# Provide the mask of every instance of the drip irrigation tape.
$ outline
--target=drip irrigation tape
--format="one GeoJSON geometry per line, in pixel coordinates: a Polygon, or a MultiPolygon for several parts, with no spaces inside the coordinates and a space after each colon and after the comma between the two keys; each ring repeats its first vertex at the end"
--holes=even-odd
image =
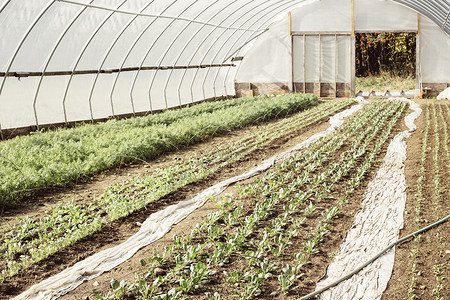
{"type": "Polygon", "coordinates": [[[359,272],[384,254],[392,248],[397,245],[407,240],[433,228],[444,223],[450,219],[450,214],[448,216],[424,228],[419,230],[396,241],[392,243],[378,253],[373,257],[359,267],[355,269],[355,270],[340,278],[319,290],[316,291],[300,298],[300,300],[306,300],[316,296],[331,288],[348,279],[359,272]]]}

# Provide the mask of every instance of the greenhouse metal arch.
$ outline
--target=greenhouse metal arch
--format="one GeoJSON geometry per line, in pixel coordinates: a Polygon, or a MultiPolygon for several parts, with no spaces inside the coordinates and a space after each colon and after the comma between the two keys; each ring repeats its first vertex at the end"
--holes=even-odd
{"type": "MultiPolygon", "coordinates": [[[[2,0],[0,4],[0,81],[0,130],[10,130],[20,128],[39,128],[45,125],[97,120],[124,115],[133,115],[170,108],[208,99],[235,95],[235,80],[242,57],[249,52],[251,44],[260,37],[264,37],[275,20],[285,18],[285,14],[295,8],[322,1],[292,0],[191,0],[187,1],[145,0],[38,0],[34,1],[2,0]]],[[[391,2],[407,7],[428,18],[448,36],[450,35],[450,2],[446,0],[416,1],[391,0],[387,1],[371,0],[378,3],[391,2]]],[[[351,7],[358,4],[359,0],[346,0],[351,7]]]]}

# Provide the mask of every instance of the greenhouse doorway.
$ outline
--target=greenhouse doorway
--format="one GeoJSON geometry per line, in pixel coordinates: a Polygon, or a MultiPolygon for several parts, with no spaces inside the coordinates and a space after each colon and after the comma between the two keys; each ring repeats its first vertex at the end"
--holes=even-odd
{"type": "Polygon", "coordinates": [[[416,89],[420,89],[420,67],[417,67],[417,42],[418,36],[416,32],[381,32],[377,33],[355,33],[355,92],[357,96],[374,96],[378,97],[389,96],[417,96],[416,89]]]}

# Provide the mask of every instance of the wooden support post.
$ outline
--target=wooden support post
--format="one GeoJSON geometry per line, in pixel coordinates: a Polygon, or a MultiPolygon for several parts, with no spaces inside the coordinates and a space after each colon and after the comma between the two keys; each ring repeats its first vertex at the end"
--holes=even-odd
{"type": "Polygon", "coordinates": [[[290,11],[288,14],[288,32],[290,39],[291,46],[290,44],[291,52],[291,66],[290,83],[289,92],[291,93],[295,92],[294,73],[294,38],[292,34],[292,16],[290,11]]]}
{"type": "Polygon", "coordinates": [[[322,39],[321,34],[318,35],[319,41],[319,86],[318,97],[321,97],[321,93],[322,87],[321,88],[322,82],[322,71],[323,67],[322,66],[323,58],[322,43],[322,39]]]}
{"type": "Polygon", "coordinates": [[[356,77],[355,79],[356,73],[356,64],[355,66],[356,60],[356,40],[355,36],[351,36],[351,43],[350,48],[351,54],[350,52],[351,64],[351,80],[350,93],[350,97],[354,97],[356,93],[355,89],[357,88],[355,87],[356,81],[356,77]]]}
{"type": "Polygon", "coordinates": [[[304,33],[303,38],[303,93],[306,93],[306,36],[304,33]]]}
{"type": "Polygon", "coordinates": [[[418,12],[417,17],[418,25],[417,29],[417,33],[420,34],[421,30],[421,16],[418,12]]]}
{"type": "Polygon", "coordinates": [[[292,36],[292,17],[291,12],[288,12],[288,35],[291,36],[292,36]]]}
{"type": "Polygon", "coordinates": [[[421,41],[421,15],[417,13],[417,20],[418,24],[416,38],[416,87],[419,91],[419,93],[423,93],[423,86],[421,70],[421,49],[420,45],[421,41]]]}
{"type": "Polygon", "coordinates": [[[351,15],[352,21],[351,19],[352,25],[352,36],[355,36],[355,5],[354,0],[351,0],[351,15]]]}
{"type": "Polygon", "coordinates": [[[350,91],[351,97],[354,97],[356,92],[355,91],[355,87],[356,65],[355,67],[356,61],[356,51],[355,24],[355,4],[354,0],[351,0],[351,11],[352,25],[351,44],[350,48],[351,54],[351,88],[350,86],[351,92],[350,91]]]}
{"type": "Polygon", "coordinates": [[[295,93],[296,93],[295,80],[295,65],[294,48],[294,36],[291,35],[290,37],[291,41],[291,91],[295,93]]]}
{"type": "Polygon", "coordinates": [[[337,84],[338,66],[338,38],[336,34],[335,37],[335,53],[334,57],[335,67],[334,76],[334,83],[335,91],[334,89],[335,94],[335,98],[337,98],[338,94],[337,93],[337,84]]]}

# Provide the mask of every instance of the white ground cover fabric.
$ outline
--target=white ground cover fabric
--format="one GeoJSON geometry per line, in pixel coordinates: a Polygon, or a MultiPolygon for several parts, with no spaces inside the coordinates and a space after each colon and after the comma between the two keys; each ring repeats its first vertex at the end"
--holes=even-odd
{"type": "MultiPolygon", "coordinates": [[[[339,254],[328,268],[326,277],[317,284],[316,291],[354,270],[388,245],[397,240],[399,232],[403,227],[403,216],[406,200],[406,184],[404,172],[404,162],[407,158],[406,145],[406,140],[416,128],[414,121],[422,112],[418,104],[405,98],[400,98],[409,102],[413,112],[405,118],[405,124],[409,129],[396,135],[389,145],[384,161],[373,181],[369,183],[362,205],[362,209],[356,216],[353,224],[341,246],[339,254]]],[[[395,247],[384,255],[357,274],[333,288],[322,294],[322,299],[380,299],[391,276],[395,257],[395,247]]]]}
{"type": "Polygon", "coordinates": [[[171,229],[173,225],[178,223],[206,202],[207,197],[217,195],[224,191],[231,184],[250,178],[259,174],[268,169],[276,163],[287,159],[299,151],[306,148],[312,143],[325,136],[333,132],[344,123],[344,118],[348,117],[362,109],[367,102],[363,99],[357,99],[360,103],[342,112],[335,115],[330,118],[330,127],[326,130],[318,133],[287,151],[274,156],[246,173],[223,181],[205,190],[193,198],[168,207],[161,211],[152,214],[142,225],[139,231],[123,243],[112,248],[104,250],[80,262],[56,275],[36,284],[26,291],[15,298],[16,300],[23,299],[55,299],[65,294],[74,289],[85,281],[93,279],[110,270],[129,259],[140,249],[163,237],[171,229]]]}
{"type": "Polygon", "coordinates": [[[437,97],[438,100],[444,100],[446,99],[450,100],[450,87],[446,89],[440,93],[437,97]]]}

